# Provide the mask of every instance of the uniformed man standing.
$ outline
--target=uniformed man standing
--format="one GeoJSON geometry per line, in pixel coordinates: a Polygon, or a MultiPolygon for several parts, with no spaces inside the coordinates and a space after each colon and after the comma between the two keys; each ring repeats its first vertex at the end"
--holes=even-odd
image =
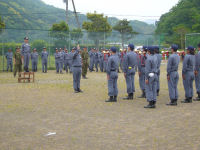
{"type": "Polygon", "coordinates": [[[146,91],[146,96],[147,100],[149,103],[148,105],[143,108],[154,108],[156,107],[157,95],[157,82],[158,78],[157,74],[158,70],[157,72],[157,67],[158,61],[157,63],[157,58],[158,57],[154,56],[154,47],[150,46],[148,50],[148,54],[149,54],[145,63],[145,77],[146,89],[145,87],[146,91]]]}
{"type": "Polygon", "coordinates": [[[84,47],[82,53],[81,52],[82,62],[82,75],[83,79],[87,79],[86,74],[87,76],[88,63],[89,53],[88,55],[87,47],[84,47]]]}
{"type": "Polygon", "coordinates": [[[162,55],[160,54],[160,50],[158,46],[156,46],[154,47],[155,51],[155,56],[156,56],[158,61],[157,62],[158,64],[157,65],[158,69],[157,67],[158,72],[158,76],[157,85],[157,96],[159,96],[160,86],[160,68],[162,59],[162,55]]]}
{"type": "Polygon", "coordinates": [[[96,71],[97,72],[98,72],[99,58],[99,52],[97,48],[94,53],[94,60],[96,71]]]}
{"type": "Polygon", "coordinates": [[[64,67],[67,74],[69,69],[69,72],[71,68],[70,61],[70,52],[69,54],[67,49],[65,49],[64,58],[64,65],[66,67],[64,67]]]}
{"type": "Polygon", "coordinates": [[[195,55],[195,51],[194,47],[190,46],[187,49],[187,54],[184,59],[183,62],[182,75],[184,88],[185,92],[185,95],[186,99],[181,103],[192,103],[193,91],[193,82],[195,77],[194,76],[195,62],[195,58],[194,53],[195,55]]]}
{"type": "Polygon", "coordinates": [[[168,60],[167,69],[167,76],[168,84],[168,88],[170,99],[170,103],[166,105],[172,106],[176,106],[177,105],[178,95],[179,97],[178,92],[178,87],[177,89],[179,78],[178,70],[180,59],[179,55],[177,54],[178,46],[176,45],[172,45],[171,47],[171,51],[172,53],[169,58],[168,60]]]}
{"type": "Polygon", "coordinates": [[[104,59],[103,58],[104,66],[104,72],[107,72],[107,69],[108,59],[110,55],[109,51],[108,50],[107,48],[104,53],[104,57],[103,55],[104,59]]]}
{"type": "Polygon", "coordinates": [[[141,55],[139,55],[138,62],[138,68],[139,80],[140,88],[142,91],[142,95],[138,98],[146,98],[145,87],[145,63],[147,58],[146,55],[147,51],[147,47],[145,46],[143,46],[143,50],[141,55]]]}
{"type": "Polygon", "coordinates": [[[101,51],[100,50],[98,55],[99,57],[99,63],[100,71],[103,72],[103,50],[102,48],[101,51]]]}
{"type": "Polygon", "coordinates": [[[80,88],[81,73],[82,69],[82,62],[80,52],[80,48],[78,45],[77,48],[73,48],[74,50],[74,52],[72,54],[72,64],[73,80],[73,85],[75,93],[83,92],[80,88]]]}
{"type": "Polygon", "coordinates": [[[8,49],[8,52],[6,53],[7,65],[7,73],[9,69],[9,67],[12,73],[13,70],[13,54],[11,49],[8,49]]]}
{"type": "Polygon", "coordinates": [[[55,51],[56,49],[56,53],[54,55],[55,59],[56,73],[58,74],[59,73],[60,65],[60,55],[58,49],[56,47],[55,51]]]}
{"type": "Polygon", "coordinates": [[[43,73],[47,73],[47,69],[48,57],[48,53],[46,47],[45,48],[44,46],[43,51],[41,55],[42,61],[42,71],[43,73]]]}
{"type": "Polygon", "coordinates": [[[90,61],[89,68],[90,72],[94,71],[94,68],[93,70],[94,66],[94,53],[95,55],[94,51],[96,51],[92,48],[89,53],[90,61]]]}
{"type": "Polygon", "coordinates": [[[18,76],[20,73],[21,71],[22,73],[22,66],[23,60],[22,56],[20,52],[20,48],[18,47],[17,46],[16,51],[13,57],[14,57],[14,78],[16,75],[18,71],[18,76]]]}
{"type": "Polygon", "coordinates": [[[36,48],[34,48],[32,53],[31,54],[32,70],[33,72],[37,72],[38,56],[38,54],[36,48]]]}
{"type": "Polygon", "coordinates": [[[198,95],[196,99],[193,100],[196,101],[200,101],[200,42],[198,45],[198,51],[195,57],[195,82],[197,95],[198,95]]]}
{"type": "Polygon", "coordinates": [[[128,95],[126,98],[122,98],[125,100],[133,100],[135,90],[134,79],[137,66],[137,55],[134,51],[134,46],[133,44],[129,44],[128,47],[128,52],[124,58],[124,63],[123,68],[124,76],[126,80],[127,90],[128,95]]]}
{"type": "Polygon", "coordinates": [[[108,87],[108,94],[110,98],[105,102],[117,102],[118,90],[117,83],[118,77],[119,61],[118,55],[116,54],[117,50],[115,47],[112,47],[111,50],[111,55],[108,60],[107,71],[108,87]]]}
{"type": "Polygon", "coordinates": [[[64,54],[62,48],[59,49],[60,59],[60,65],[59,70],[60,68],[60,74],[62,74],[63,67],[64,61],[64,54]]]}
{"type": "Polygon", "coordinates": [[[24,43],[22,45],[22,49],[21,53],[23,58],[24,66],[24,70],[25,72],[29,72],[29,64],[31,52],[30,46],[28,42],[29,42],[29,38],[27,37],[24,38],[24,43]]]}

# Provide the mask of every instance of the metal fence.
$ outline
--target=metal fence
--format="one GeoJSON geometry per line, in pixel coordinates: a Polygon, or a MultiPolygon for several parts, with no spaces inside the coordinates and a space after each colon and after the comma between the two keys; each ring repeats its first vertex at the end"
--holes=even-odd
{"type": "MultiPolygon", "coordinates": [[[[129,43],[133,43],[137,46],[147,45],[157,45],[161,46],[161,44],[164,40],[164,36],[162,35],[141,34],[133,35],[122,35],[118,32],[112,32],[108,33],[104,32],[90,32],[82,31],[81,33],[77,32],[62,32],[54,31],[54,32],[46,30],[25,30],[9,29],[5,29],[0,35],[0,71],[6,71],[6,60],[5,55],[8,49],[9,48],[13,49],[13,54],[16,46],[21,46],[22,43],[25,36],[29,36],[29,42],[31,46],[31,49],[36,48],[40,55],[43,47],[46,47],[50,57],[49,56],[48,69],[55,69],[55,62],[54,58],[55,48],[62,48],[66,47],[69,51],[70,49],[78,44],[82,47],[84,46],[88,47],[88,51],[89,50],[94,47],[101,49],[102,48],[109,48],[115,45],[118,49],[122,48],[122,40],[125,48],[129,43]]],[[[39,64],[38,68],[41,69],[41,57],[39,57],[39,64]]]]}

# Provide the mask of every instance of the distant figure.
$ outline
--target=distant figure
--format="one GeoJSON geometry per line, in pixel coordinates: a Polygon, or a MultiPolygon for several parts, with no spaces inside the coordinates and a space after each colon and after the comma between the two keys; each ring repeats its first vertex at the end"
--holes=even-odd
{"type": "Polygon", "coordinates": [[[54,54],[55,59],[56,73],[59,73],[60,63],[60,55],[58,49],[57,48],[55,49],[56,51],[54,54]]]}
{"type": "Polygon", "coordinates": [[[64,64],[65,68],[64,66],[66,72],[67,74],[69,70],[70,73],[71,67],[70,58],[70,54],[66,48],[63,50],[65,51],[64,56],[64,64]]]}
{"type": "Polygon", "coordinates": [[[82,77],[83,79],[87,79],[87,77],[86,77],[89,64],[88,63],[89,55],[87,49],[87,47],[84,47],[82,53],[81,52],[82,62],[82,77]]]}
{"type": "Polygon", "coordinates": [[[29,72],[29,64],[31,52],[30,46],[28,42],[29,42],[29,38],[27,37],[24,38],[24,43],[22,45],[22,49],[21,53],[23,57],[24,65],[24,70],[25,72],[29,72]]]}
{"type": "Polygon", "coordinates": [[[60,66],[59,69],[61,75],[62,73],[64,61],[64,53],[61,47],[59,50],[60,57],[60,61],[59,59],[60,63],[60,66]]]}
{"type": "Polygon", "coordinates": [[[198,45],[198,49],[197,53],[195,57],[195,82],[197,95],[198,95],[196,99],[193,100],[198,101],[200,101],[200,42],[198,45]]]}
{"type": "Polygon", "coordinates": [[[10,67],[11,73],[13,70],[13,53],[11,49],[8,49],[8,51],[5,56],[6,56],[7,62],[7,73],[10,67]]]}
{"type": "Polygon", "coordinates": [[[94,61],[95,53],[94,51],[96,50],[92,48],[89,53],[90,61],[89,68],[90,72],[94,71],[94,67],[95,61],[94,63],[95,59],[94,61]]]}
{"type": "Polygon", "coordinates": [[[23,60],[22,56],[20,52],[20,48],[18,47],[17,46],[16,51],[13,58],[14,58],[14,77],[16,77],[17,71],[19,76],[20,72],[22,72],[22,64],[23,60]]]}
{"type": "Polygon", "coordinates": [[[42,71],[43,73],[47,73],[47,69],[48,59],[48,53],[46,47],[45,48],[44,46],[43,51],[41,55],[42,63],[42,71]]]}
{"type": "Polygon", "coordinates": [[[37,72],[38,58],[38,53],[35,47],[33,51],[31,54],[32,68],[32,70],[33,72],[37,72]]]}
{"type": "Polygon", "coordinates": [[[108,88],[108,94],[110,98],[105,102],[117,102],[118,90],[117,84],[118,76],[119,62],[119,58],[117,54],[116,55],[117,49],[114,47],[112,47],[111,50],[111,55],[108,60],[107,72],[108,88]]]}

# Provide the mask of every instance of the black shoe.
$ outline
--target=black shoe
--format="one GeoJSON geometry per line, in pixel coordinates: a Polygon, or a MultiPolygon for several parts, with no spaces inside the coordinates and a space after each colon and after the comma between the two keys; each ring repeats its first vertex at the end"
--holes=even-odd
{"type": "Polygon", "coordinates": [[[131,93],[130,96],[130,100],[133,100],[133,93],[131,93]]]}
{"type": "Polygon", "coordinates": [[[79,93],[79,91],[77,90],[75,90],[74,93],[79,93]]]}
{"type": "Polygon", "coordinates": [[[117,102],[117,96],[114,96],[113,102],[117,102]]]}
{"type": "Polygon", "coordinates": [[[137,98],[146,98],[145,93],[146,92],[142,91],[142,95],[137,98]]]}
{"type": "Polygon", "coordinates": [[[148,105],[146,106],[143,107],[145,108],[155,108],[155,104],[154,106],[153,101],[150,101],[148,105]]]}
{"type": "Polygon", "coordinates": [[[131,100],[131,94],[128,94],[128,96],[122,99],[125,100],[131,100]]]}
{"type": "Polygon", "coordinates": [[[170,106],[177,106],[177,100],[173,99],[172,101],[171,99],[171,102],[165,105],[170,106]]]}
{"type": "Polygon", "coordinates": [[[192,103],[192,100],[189,98],[184,99],[186,100],[181,101],[181,103],[192,103]]]}
{"type": "Polygon", "coordinates": [[[82,93],[84,92],[80,89],[76,90],[81,93],[82,93]]]}
{"type": "Polygon", "coordinates": [[[111,97],[110,98],[104,102],[114,102],[113,96],[109,96],[111,97]]]}
{"type": "Polygon", "coordinates": [[[157,90],[157,96],[159,96],[159,90],[157,90]]]}

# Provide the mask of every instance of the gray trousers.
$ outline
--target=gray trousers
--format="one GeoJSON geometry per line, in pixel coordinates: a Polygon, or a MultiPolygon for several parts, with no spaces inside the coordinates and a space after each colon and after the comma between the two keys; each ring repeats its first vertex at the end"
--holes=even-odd
{"type": "Polygon", "coordinates": [[[107,70],[107,66],[108,62],[107,61],[103,61],[103,64],[104,72],[108,71],[107,70]]]}
{"type": "Polygon", "coordinates": [[[55,61],[56,71],[58,74],[59,72],[60,62],[57,60],[55,61]]]}
{"type": "Polygon", "coordinates": [[[99,65],[101,72],[103,72],[103,68],[104,64],[103,66],[103,60],[99,60],[99,65]]]}
{"type": "Polygon", "coordinates": [[[63,64],[64,64],[63,60],[60,60],[60,61],[59,65],[60,63],[59,69],[61,73],[63,69],[63,64]]]}
{"type": "Polygon", "coordinates": [[[95,60],[95,66],[97,72],[98,70],[98,68],[99,60],[95,60]]]}
{"type": "Polygon", "coordinates": [[[74,90],[76,90],[80,89],[80,84],[82,69],[82,67],[74,67],[72,68],[73,76],[73,86],[74,90]]]}
{"type": "Polygon", "coordinates": [[[192,98],[193,96],[193,86],[194,76],[194,72],[188,71],[185,75],[185,80],[183,80],[184,89],[185,91],[185,97],[188,98],[192,98]]]}
{"type": "Polygon", "coordinates": [[[197,76],[195,76],[195,80],[196,90],[197,93],[200,93],[200,72],[199,70],[197,76]]]}
{"type": "Polygon", "coordinates": [[[32,71],[37,71],[37,61],[32,61],[32,71]]]}
{"type": "Polygon", "coordinates": [[[170,78],[170,80],[168,82],[168,88],[170,100],[178,99],[179,95],[178,94],[178,90],[177,85],[178,87],[179,76],[178,72],[174,71],[176,72],[171,72],[169,76],[170,78]]]}
{"type": "Polygon", "coordinates": [[[135,83],[134,85],[135,72],[130,72],[129,73],[130,69],[126,75],[126,80],[127,92],[128,94],[136,92],[135,91],[135,83]]]}
{"type": "Polygon", "coordinates": [[[141,73],[140,77],[139,75],[139,80],[140,88],[142,91],[145,90],[145,67],[143,67],[141,73]]]}
{"type": "Polygon", "coordinates": [[[90,71],[93,71],[94,65],[94,59],[90,59],[90,62],[89,67],[90,71]]]}
{"type": "Polygon", "coordinates": [[[118,73],[116,72],[111,72],[110,77],[110,79],[108,81],[108,95],[111,96],[117,96],[118,94],[117,79],[118,81],[118,73]]]}
{"type": "Polygon", "coordinates": [[[145,85],[146,89],[145,87],[146,91],[146,97],[148,102],[153,101],[157,101],[157,82],[158,78],[156,74],[155,73],[154,77],[149,78],[149,84],[147,84],[145,85]]]}
{"type": "Polygon", "coordinates": [[[158,70],[158,74],[157,77],[158,75],[157,82],[157,91],[160,90],[160,70],[158,70]]]}
{"type": "Polygon", "coordinates": [[[7,60],[7,71],[8,71],[10,67],[11,71],[13,71],[13,64],[12,60],[7,60]]]}
{"type": "Polygon", "coordinates": [[[27,71],[29,70],[29,65],[30,57],[30,53],[25,53],[24,56],[24,70],[27,71]]]}
{"type": "Polygon", "coordinates": [[[48,61],[47,60],[43,60],[42,63],[42,70],[43,72],[47,72],[47,63],[48,61]]]}
{"type": "Polygon", "coordinates": [[[65,60],[64,64],[65,70],[67,73],[68,71],[69,69],[71,73],[71,65],[69,60],[65,60]]]}

